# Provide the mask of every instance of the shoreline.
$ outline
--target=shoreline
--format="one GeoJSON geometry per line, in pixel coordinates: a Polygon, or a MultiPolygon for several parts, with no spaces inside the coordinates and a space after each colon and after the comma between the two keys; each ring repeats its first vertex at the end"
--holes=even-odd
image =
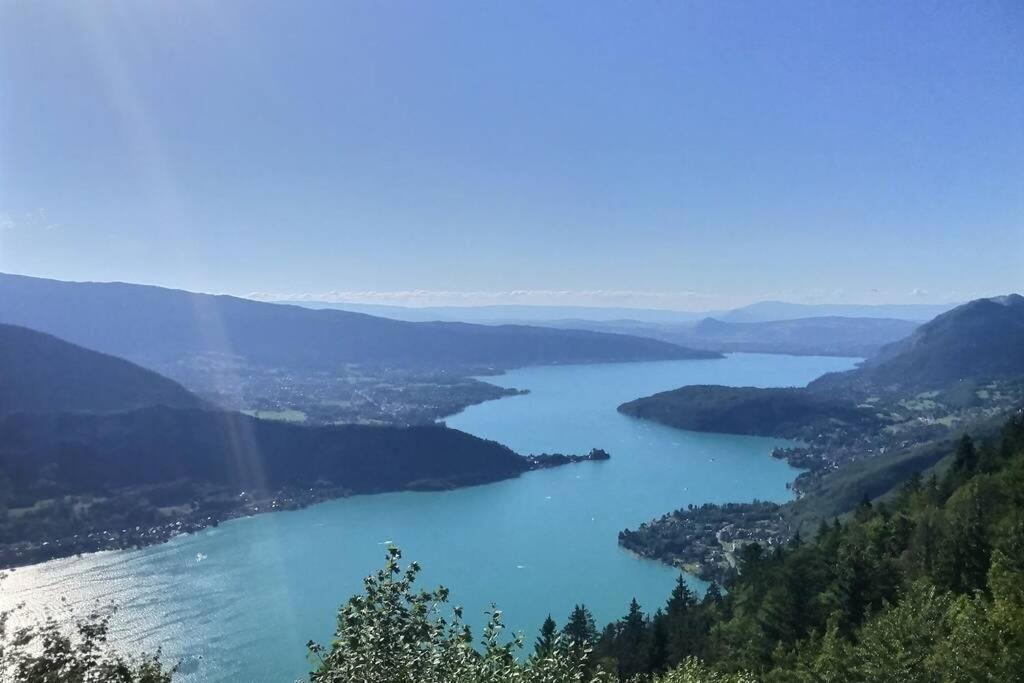
{"type": "Polygon", "coordinates": [[[0,547],[0,571],[8,571],[23,567],[36,565],[59,559],[73,558],[93,553],[124,550],[134,550],[165,543],[179,536],[196,533],[232,520],[275,512],[300,510],[320,503],[358,495],[372,495],[372,493],[354,494],[333,487],[299,492],[277,491],[273,495],[245,496],[235,507],[208,514],[190,514],[155,525],[142,525],[117,531],[103,530],[40,542],[16,542],[0,547]]]}
{"type": "Polygon", "coordinates": [[[683,432],[716,433],[732,436],[748,436],[784,440],[788,445],[774,447],[766,456],[786,463],[795,473],[794,478],[786,482],[787,499],[782,501],[757,500],[749,502],[706,503],[673,510],[640,523],[634,528],[625,528],[616,535],[619,548],[637,557],[671,567],[710,585],[714,583],[722,588],[737,570],[737,555],[743,546],[753,542],[771,545],[783,542],[792,531],[782,517],[782,509],[803,497],[798,482],[818,471],[806,458],[792,457],[811,448],[802,438],[732,432],[705,432],[701,430],[688,430],[656,419],[619,412],[635,419],[660,425],[683,432]],[[665,543],[663,538],[650,538],[659,535],[658,530],[667,526],[677,533],[681,529],[686,536],[685,543],[674,542],[672,550],[654,547],[665,543]],[[741,517],[752,514],[756,519],[753,524],[741,517]],[[709,521],[708,515],[726,518],[709,521]],[[728,540],[723,540],[723,534],[734,536],[728,540]],[[769,519],[776,517],[774,525],[769,519]]]}
{"type": "Polygon", "coordinates": [[[119,530],[104,530],[39,542],[21,541],[0,546],[0,573],[51,561],[107,551],[134,550],[165,543],[179,536],[196,533],[229,521],[270,513],[300,510],[323,503],[357,496],[409,492],[440,492],[491,484],[514,479],[525,473],[584,462],[598,462],[611,459],[605,450],[594,448],[586,455],[540,454],[520,456],[525,462],[525,468],[509,476],[463,478],[409,482],[405,487],[357,492],[335,486],[302,489],[288,488],[271,492],[253,491],[237,493],[221,488],[211,489],[207,502],[230,496],[237,500],[233,505],[220,509],[194,510],[161,524],[140,525],[119,530]]]}

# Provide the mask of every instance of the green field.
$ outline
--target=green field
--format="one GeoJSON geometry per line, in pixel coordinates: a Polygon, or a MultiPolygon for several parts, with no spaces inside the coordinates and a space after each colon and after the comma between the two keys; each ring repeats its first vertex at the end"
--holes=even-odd
{"type": "Polygon", "coordinates": [[[278,411],[256,410],[249,410],[241,411],[245,414],[260,419],[301,423],[307,421],[307,416],[305,412],[292,409],[278,411]]]}

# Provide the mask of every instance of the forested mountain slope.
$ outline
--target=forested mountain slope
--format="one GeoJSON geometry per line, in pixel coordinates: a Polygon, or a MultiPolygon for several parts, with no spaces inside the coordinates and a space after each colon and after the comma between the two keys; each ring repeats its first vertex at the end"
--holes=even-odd
{"type": "Polygon", "coordinates": [[[160,405],[179,408],[203,407],[204,403],[180,385],[156,373],[115,357],[80,347],[47,334],[17,326],[0,324],[0,415],[16,412],[118,411],[160,405]]]}
{"type": "Polygon", "coordinates": [[[497,480],[528,470],[527,461],[502,445],[440,426],[400,428],[353,425],[314,428],[258,419],[232,412],[155,407],[112,414],[14,414],[0,421],[0,471],[7,473],[14,487],[14,498],[25,502],[45,496],[86,493],[131,486],[152,485],[184,479],[211,483],[241,490],[257,487],[271,490],[287,486],[308,486],[326,482],[343,489],[361,493],[405,488],[416,485],[442,487],[497,480]]]}
{"type": "Polygon", "coordinates": [[[885,347],[855,372],[855,382],[860,383],[867,381],[875,385],[896,385],[908,389],[926,389],[941,388],[955,382],[968,381],[974,382],[1007,378],[1024,377],[1024,297],[1012,294],[1004,297],[974,300],[942,315],[920,327],[908,337],[885,347]]]}
{"type": "Polygon", "coordinates": [[[690,385],[625,403],[618,407],[619,412],[686,430],[755,435],[767,434],[787,438],[799,437],[808,429],[827,429],[835,422],[868,426],[879,423],[870,412],[858,409],[853,401],[821,396],[798,388],[773,388],[731,387],[716,385],[690,385]]]}

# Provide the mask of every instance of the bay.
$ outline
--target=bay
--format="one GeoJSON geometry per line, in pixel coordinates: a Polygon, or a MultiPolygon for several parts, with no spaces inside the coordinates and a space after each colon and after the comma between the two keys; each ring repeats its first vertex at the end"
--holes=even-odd
{"type": "MultiPolygon", "coordinates": [[[[272,513],[234,521],[154,547],[64,559],[15,570],[1,585],[0,608],[23,602],[22,618],[63,613],[62,599],[79,612],[110,603],[117,604],[112,639],[124,648],[163,648],[167,661],[182,661],[181,682],[293,681],[308,672],[304,643],[311,638],[328,642],[338,605],[361,588],[362,578],[382,564],[387,543],[397,543],[407,559],[421,562],[423,585],[445,584],[477,628],[493,602],[501,608],[508,628],[531,639],[548,612],[561,624],[574,603],[586,603],[600,624],[621,616],[634,596],[650,611],[663,604],[678,573],[673,568],[635,557],[617,546],[617,532],[690,503],[788,499],[787,484],[798,472],[768,455],[782,440],[680,431],[617,414],[616,407],[624,401],[682,385],[712,383],[740,386],[800,386],[826,372],[850,369],[856,359],[733,354],[724,359],[523,368],[485,380],[531,392],[474,406],[446,421],[452,427],[503,443],[521,453],[609,451],[613,459],[528,473],[514,480],[453,491],[394,493],[335,500],[297,511],[272,513]]],[[[704,586],[692,577],[688,579],[698,591],[704,586]]]]}

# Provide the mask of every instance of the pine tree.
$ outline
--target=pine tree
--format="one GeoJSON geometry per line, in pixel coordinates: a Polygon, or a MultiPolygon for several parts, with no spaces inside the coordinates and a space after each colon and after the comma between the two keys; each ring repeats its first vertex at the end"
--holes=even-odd
{"type": "Polygon", "coordinates": [[[557,630],[556,623],[549,614],[543,623],[538,637],[535,644],[535,654],[539,657],[545,657],[551,654],[555,645],[557,630]]]}
{"type": "MultiPolygon", "coordinates": [[[[696,597],[686,582],[684,575],[680,574],[677,578],[677,582],[667,602],[665,616],[666,626],[669,630],[668,643],[668,650],[669,662],[676,663],[697,652],[698,636],[695,617],[693,611],[697,604],[696,597]]],[[[717,585],[712,584],[717,592],[717,585]]]]}
{"type": "Polygon", "coordinates": [[[807,667],[807,672],[811,680],[822,683],[845,683],[851,679],[851,663],[848,651],[848,646],[841,634],[838,626],[840,619],[839,614],[835,613],[828,618],[824,636],[821,640],[816,654],[807,667]]]}
{"type": "Polygon", "coordinates": [[[622,680],[628,680],[634,676],[649,672],[649,644],[647,638],[647,631],[648,621],[635,597],[631,602],[626,616],[622,619],[616,641],[615,652],[618,662],[619,675],[622,680]]]}
{"type": "Polygon", "coordinates": [[[670,653],[669,649],[670,633],[669,619],[666,614],[659,609],[651,620],[651,636],[647,668],[649,672],[659,674],[664,672],[670,664],[670,653]]]}
{"type": "Polygon", "coordinates": [[[595,644],[592,655],[593,660],[601,670],[618,678],[618,667],[617,650],[621,625],[621,621],[616,621],[607,624],[602,631],[595,644]]]}
{"type": "Polygon", "coordinates": [[[873,511],[871,500],[866,490],[863,494],[860,502],[854,511],[854,517],[855,521],[862,524],[872,517],[873,511]]]}
{"type": "Polygon", "coordinates": [[[962,556],[961,577],[962,590],[966,592],[987,588],[987,575],[990,564],[992,551],[986,527],[986,497],[981,491],[977,483],[971,482],[968,486],[968,499],[959,519],[953,523],[960,543],[960,552],[962,556]]]}
{"type": "Polygon", "coordinates": [[[953,466],[954,471],[964,474],[973,473],[977,466],[978,462],[978,453],[970,436],[965,434],[961,438],[958,442],[956,447],[953,466]]]}
{"type": "Polygon", "coordinates": [[[918,514],[915,528],[910,539],[910,552],[909,556],[916,570],[922,575],[934,577],[936,569],[936,561],[943,542],[944,532],[944,518],[940,511],[929,505],[918,514]]]}
{"type": "Polygon", "coordinates": [[[574,607],[562,632],[565,638],[571,642],[592,645],[597,641],[597,630],[593,616],[585,605],[579,604],[574,607]]]}
{"type": "Polygon", "coordinates": [[[681,572],[677,577],[676,585],[674,586],[666,605],[666,613],[668,617],[673,618],[688,613],[691,608],[695,605],[697,601],[695,596],[687,583],[684,575],[681,572]]]}
{"type": "Polygon", "coordinates": [[[923,479],[920,471],[916,471],[908,478],[901,488],[902,493],[909,498],[923,490],[923,479]]]}
{"type": "Polygon", "coordinates": [[[575,660],[581,660],[586,659],[587,663],[585,669],[586,673],[591,673],[598,658],[597,651],[587,657],[588,650],[595,649],[598,642],[598,634],[593,615],[584,605],[580,604],[574,606],[566,623],[562,630],[563,637],[567,642],[570,652],[575,660]]]}
{"type": "Polygon", "coordinates": [[[937,473],[933,471],[928,480],[925,489],[925,497],[928,503],[932,505],[939,505],[943,500],[941,488],[937,473]]]}
{"type": "Polygon", "coordinates": [[[702,600],[702,604],[706,606],[715,605],[720,605],[724,599],[721,589],[717,582],[712,581],[709,585],[702,600]]]}

